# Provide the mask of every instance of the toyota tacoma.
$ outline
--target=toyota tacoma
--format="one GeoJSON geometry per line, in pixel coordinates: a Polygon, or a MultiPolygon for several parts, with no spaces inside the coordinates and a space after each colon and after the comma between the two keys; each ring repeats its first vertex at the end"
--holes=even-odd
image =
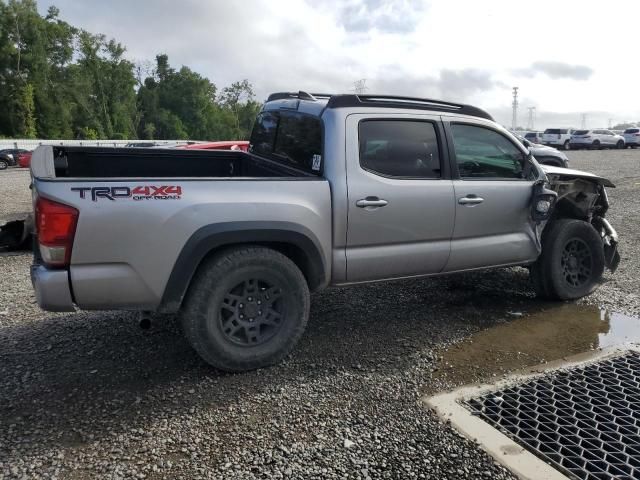
{"type": "Polygon", "coordinates": [[[520,142],[478,107],[427,99],[379,95],[332,95],[284,92],[271,95],[256,118],[248,151],[41,146],[34,152],[31,164],[36,233],[32,279],[40,307],[54,311],[121,309],[178,314],[189,342],[207,363],[226,371],[243,371],[276,363],[288,354],[302,335],[309,315],[310,293],[331,286],[439,275],[515,265],[528,267],[535,292],[546,298],[568,300],[585,296],[597,288],[606,267],[614,271],[619,261],[616,232],[606,219],[608,180],[586,172],[540,165],[520,142]]]}

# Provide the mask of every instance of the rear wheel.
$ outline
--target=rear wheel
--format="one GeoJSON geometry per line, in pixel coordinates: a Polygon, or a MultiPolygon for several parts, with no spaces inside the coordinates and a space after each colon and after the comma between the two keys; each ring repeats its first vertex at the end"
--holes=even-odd
{"type": "Polygon", "coordinates": [[[307,283],[302,273],[290,259],[276,251],[261,247],[240,247],[227,250],[215,256],[201,266],[192,283],[181,314],[182,325],[188,340],[201,357],[212,366],[227,371],[244,371],[272,365],[283,359],[292,349],[303,334],[308,319],[310,299],[307,283]]]}
{"type": "Polygon", "coordinates": [[[7,160],[3,159],[0,159],[0,170],[4,170],[8,168],[9,164],[7,160]]]}
{"type": "Polygon", "coordinates": [[[560,219],[550,226],[551,230],[544,236],[541,255],[531,269],[531,280],[538,295],[542,297],[563,300],[577,299],[592,293],[597,287],[601,280],[604,270],[604,254],[602,241],[597,231],[588,223],[581,220],[571,219],[560,219]]]}
{"type": "Polygon", "coordinates": [[[592,149],[600,149],[601,146],[600,141],[596,140],[592,143],[592,149]]]}

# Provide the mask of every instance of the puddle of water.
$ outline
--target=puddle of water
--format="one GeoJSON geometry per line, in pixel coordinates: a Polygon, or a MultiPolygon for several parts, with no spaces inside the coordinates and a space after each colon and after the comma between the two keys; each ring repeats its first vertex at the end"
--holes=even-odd
{"type": "Polygon", "coordinates": [[[531,313],[524,312],[522,317],[482,331],[443,352],[440,367],[436,374],[455,381],[473,382],[493,376],[500,376],[506,372],[562,358],[595,349],[630,343],[640,343],[640,319],[586,305],[562,304],[531,313]]]}

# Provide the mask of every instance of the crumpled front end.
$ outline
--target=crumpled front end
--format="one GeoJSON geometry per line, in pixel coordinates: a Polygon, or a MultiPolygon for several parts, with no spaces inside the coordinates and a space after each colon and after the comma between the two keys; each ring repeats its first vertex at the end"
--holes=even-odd
{"type": "Polygon", "coordinates": [[[620,261],[620,256],[618,252],[618,234],[605,217],[609,207],[609,202],[606,187],[616,188],[614,184],[607,179],[589,173],[566,169],[543,166],[544,171],[547,175],[548,183],[547,188],[557,194],[555,202],[553,218],[574,218],[583,220],[590,223],[600,234],[603,244],[606,267],[613,272],[617,269],[620,261]]]}

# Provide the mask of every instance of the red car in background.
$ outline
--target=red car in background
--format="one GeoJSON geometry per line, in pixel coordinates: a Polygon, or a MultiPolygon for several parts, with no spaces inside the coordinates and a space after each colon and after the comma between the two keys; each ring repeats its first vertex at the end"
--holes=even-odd
{"type": "Polygon", "coordinates": [[[235,150],[248,151],[249,147],[249,141],[225,141],[207,142],[184,145],[177,146],[176,148],[181,149],[187,149],[208,150],[212,149],[217,150],[235,150]]]}
{"type": "Polygon", "coordinates": [[[31,151],[20,153],[18,155],[17,161],[17,165],[20,167],[25,168],[29,168],[32,155],[32,154],[33,153],[31,151]]]}

